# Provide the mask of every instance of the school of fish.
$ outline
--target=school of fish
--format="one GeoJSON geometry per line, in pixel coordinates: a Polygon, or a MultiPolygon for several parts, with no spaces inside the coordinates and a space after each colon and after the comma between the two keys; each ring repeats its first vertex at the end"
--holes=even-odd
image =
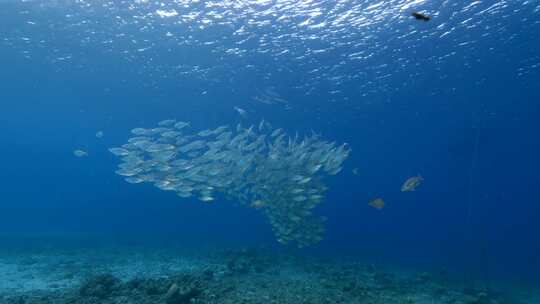
{"type": "Polygon", "coordinates": [[[136,128],[130,131],[134,135],[124,146],[108,149],[122,160],[116,174],[123,176],[128,183],[150,183],[162,190],[175,192],[181,198],[195,197],[204,202],[214,202],[217,193],[226,198],[262,212],[268,219],[278,241],[283,244],[294,243],[299,247],[315,244],[322,240],[324,232],[324,217],[313,214],[313,209],[324,200],[324,196],[327,188],[323,182],[324,175],[336,175],[341,171],[343,163],[350,153],[350,148],[345,144],[339,145],[323,140],[313,131],[311,135],[300,138],[297,133],[293,138],[289,136],[281,129],[273,129],[269,123],[262,121],[256,126],[242,127],[239,123],[236,127],[224,126],[198,132],[193,132],[189,123],[175,120],[162,120],[155,129],[136,128]]]}

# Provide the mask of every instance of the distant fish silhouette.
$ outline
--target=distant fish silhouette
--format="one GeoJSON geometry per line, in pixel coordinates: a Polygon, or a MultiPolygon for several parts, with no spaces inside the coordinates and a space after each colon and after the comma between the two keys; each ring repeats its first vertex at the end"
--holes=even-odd
{"type": "Polygon", "coordinates": [[[258,209],[259,209],[263,208],[267,206],[266,202],[265,202],[261,200],[256,200],[252,202],[250,206],[253,208],[258,209]]]}
{"type": "Polygon", "coordinates": [[[416,187],[418,187],[421,183],[424,180],[422,176],[418,174],[419,175],[415,176],[409,178],[405,181],[401,187],[401,192],[415,191],[416,187]]]}
{"type": "Polygon", "coordinates": [[[74,149],[73,154],[77,157],[83,157],[88,156],[88,153],[86,151],[79,149],[75,150],[74,149]]]}
{"type": "Polygon", "coordinates": [[[236,106],[232,107],[239,113],[241,117],[246,118],[247,116],[247,111],[243,109],[236,106]]]}
{"type": "Polygon", "coordinates": [[[378,210],[382,210],[385,206],[385,204],[384,200],[380,198],[375,198],[377,199],[370,200],[368,204],[370,206],[378,210]]]}
{"type": "Polygon", "coordinates": [[[426,22],[430,20],[432,18],[422,13],[418,12],[412,12],[411,15],[416,18],[414,19],[421,20],[426,21],[426,22]]]}

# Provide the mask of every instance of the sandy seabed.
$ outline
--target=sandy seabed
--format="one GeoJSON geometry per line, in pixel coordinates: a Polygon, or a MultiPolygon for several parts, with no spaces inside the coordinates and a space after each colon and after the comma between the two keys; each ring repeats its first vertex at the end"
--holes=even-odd
{"type": "Polygon", "coordinates": [[[237,249],[187,249],[176,246],[154,247],[99,245],[74,246],[42,245],[18,248],[4,247],[0,248],[0,304],[120,303],[164,303],[168,304],[197,303],[257,303],[274,304],[281,303],[316,304],[320,303],[399,304],[503,304],[540,303],[540,288],[508,288],[504,291],[483,287],[481,283],[452,279],[451,275],[441,272],[432,273],[397,270],[383,265],[375,265],[349,259],[345,261],[303,255],[299,253],[285,253],[263,248],[237,249]]]}

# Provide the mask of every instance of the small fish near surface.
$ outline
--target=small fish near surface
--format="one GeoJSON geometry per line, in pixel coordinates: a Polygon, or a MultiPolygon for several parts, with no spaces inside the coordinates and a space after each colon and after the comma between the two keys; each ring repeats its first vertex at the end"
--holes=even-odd
{"type": "Polygon", "coordinates": [[[421,184],[424,179],[423,178],[421,175],[417,175],[409,178],[405,181],[401,187],[401,192],[415,191],[417,186],[418,187],[421,184]]]}
{"type": "Polygon", "coordinates": [[[368,205],[378,210],[382,210],[385,206],[385,201],[381,198],[376,198],[369,201],[368,205]]]}
{"type": "Polygon", "coordinates": [[[427,22],[428,21],[432,18],[431,17],[425,14],[418,12],[412,12],[411,14],[415,19],[420,20],[427,22]]]}

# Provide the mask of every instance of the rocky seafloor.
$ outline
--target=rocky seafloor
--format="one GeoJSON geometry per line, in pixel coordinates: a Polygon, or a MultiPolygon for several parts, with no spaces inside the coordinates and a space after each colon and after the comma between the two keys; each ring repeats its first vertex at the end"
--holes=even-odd
{"type": "Polygon", "coordinates": [[[454,279],[444,271],[430,272],[393,271],[389,268],[353,260],[338,260],[287,253],[280,253],[263,248],[249,249],[189,251],[176,248],[158,249],[127,247],[75,247],[62,249],[52,246],[48,248],[7,250],[0,251],[0,304],[66,304],[71,303],[92,304],[96,303],[113,304],[175,304],[190,303],[211,304],[246,303],[277,304],[281,303],[314,304],[346,303],[387,304],[467,304],[540,303],[540,297],[534,298],[538,290],[519,295],[507,293],[454,279]]]}

